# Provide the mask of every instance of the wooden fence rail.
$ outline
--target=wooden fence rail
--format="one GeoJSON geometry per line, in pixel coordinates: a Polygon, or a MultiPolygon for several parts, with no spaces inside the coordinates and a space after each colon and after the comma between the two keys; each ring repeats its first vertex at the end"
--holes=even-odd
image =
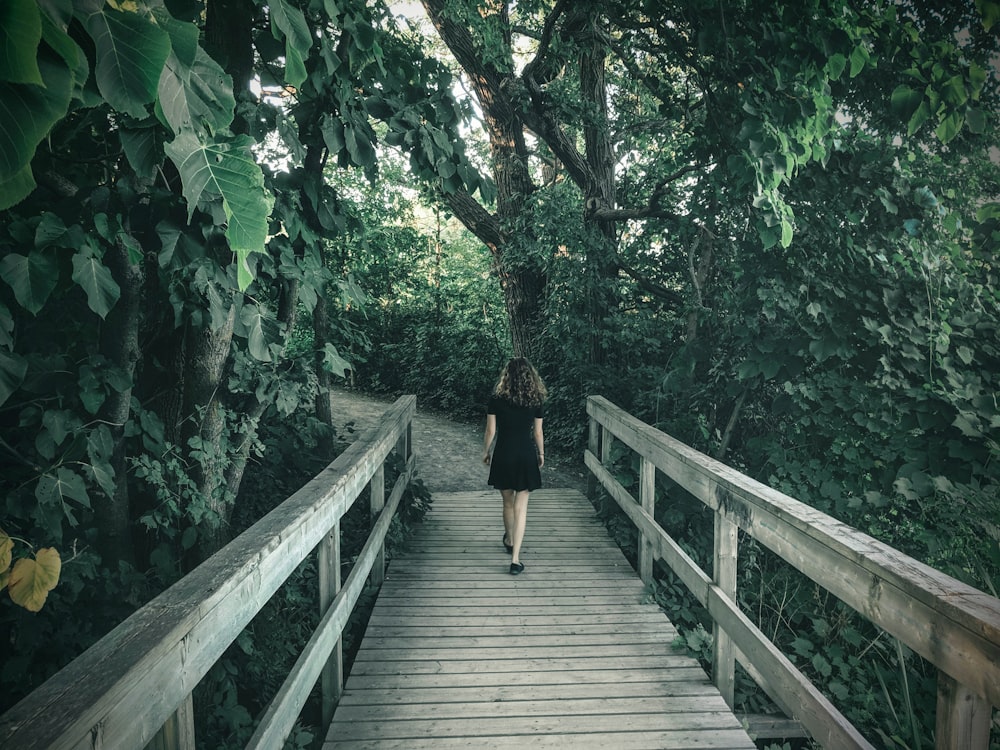
{"type": "Polygon", "coordinates": [[[691,448],[626,413],[602,397],[590,397],[587,405],[590,431],[585,463],[639,529],[639,567],[642,580],[651,581],[653,558],[664,561],[707,609],[714,621],[714,681],[732,707],[735,660],[739,662],[785,713],[799,722],[816,741],[829,748],[869,748],[873,747],[736,605],[737,529],[743,530],[828,591],[925,658],[939,670],[936,750],[986,750],[989,744],[992,707],[1000,706],[1000,601],[923,564],[878,541],[691,448]],[[654,490],[656,470],[663,473],[715,512],[713,575],[706,574],[654,520],[654,490]],[[640,456],[639,499],[632,497],[607,468],[612,440],[619,440],[640,456]]]}
{"type": "Polygon", "coordinates": [[[343,685],[339,638],[368,577],[379,582],[384,574],[384,536],[414,469],[411,439],[416,397],[403,396],[387,410],[378,424],[359,438],[327,468],[226,547],[132,615],[77,659],[0,717],[0,747],[22,750],[149,748],[168,750],[194,748],[192,690],[289,576],[314,549],[318,551],[321,617],[319,626],[262,719],[248,748],[281,748],[315,682],[322,676],[324,721],[329,721],[343,685]],[[340,520],[367,486],[371,486],[371,510],[378,520],[343,587],[340,580],[340,520]],[[394,450],[405,466],[385,498],[384,465],[394,450]]]}

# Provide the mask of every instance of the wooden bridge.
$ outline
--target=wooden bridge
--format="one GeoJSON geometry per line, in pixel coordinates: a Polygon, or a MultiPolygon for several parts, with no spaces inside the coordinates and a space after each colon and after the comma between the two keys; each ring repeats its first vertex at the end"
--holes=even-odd
{"type": "Polygon", "coordinates": [[[411,436],[415,399],[405,396],[328,468],[211,559],[145,606],[0,718],[0,748],[195,748],[192,690],[296,567],[310,554],[318,555],[321,622],[259,723],[248,748],[282,748],[315,684],[322,684],[325,748],[474,747],[753,748],[751,737],[809,735],[825,748],[874,748],[736,605],[738,530],[752,537],[938,668],[937,750],[988,750],[992,707],[1000,705],[1000,601],[936,571],[697,452],[596,397],[589,399],[590,439],[584,462],[635,524],[640,535],[638,577],[610,541],[581,494],[558,490],[540,491],[532,496],[523,576],[508,576],[496,497],[473,492],[439,495],[409,552],[386,568],[382,544],[415,466],[411,436]],[[714,618],[714,671],[710,681],[693,660],[671,648],[676,631],[644,593],[656,560],[667,564],[714,618]],[[702,571],[654,520],[654,487],[658,472],[705,504],[716,515],[712,574],[702,571]],[[345,582],[340,580],[340,520],[368,486],[373,529],[345,582]],[[788,716],[771,726],[731,713],[736,660],[788,716]],[[382,589],[346,686],[339,643],[346,622],[368,582],[382,589]],[[639,498],[632,497],[607,470],[613,443],[621,442],[639,457],[639,498]],[[403,469],[386,493],[384,468],[392,453],[403,469]]]}
{"type": "Polygon", "coordinates": [[[509,576],[509,556],[501,544],[502,529],[497,492],[439,494],[411,550],[391,566],[327,735],[325,750],[380,747],[431,748],[463,747],[754,748],[753,744],[699,664],[670,646],[678,634],[657,605],[646,602],[645,587],[596,518],[590,503],[576,491],[543,490],[533,494],[529,506],[529,530],[522,553],[527,568],[521,576],[509,576]]]}

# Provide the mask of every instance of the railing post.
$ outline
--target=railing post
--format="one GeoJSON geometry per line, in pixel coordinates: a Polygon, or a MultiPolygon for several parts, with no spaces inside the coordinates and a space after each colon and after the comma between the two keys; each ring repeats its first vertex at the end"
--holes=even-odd
{"type": "MultiPolygon", "coordinates": [[[[340,543],[341,545],[340,524],[339,520],[319,544],[318,567],[320,610],[321,617],[328,611],[341,587],[340,543]]],[[[341,637],[337,642],[321,675],[321,706],[322,723],[325,728],[331,723],[335,709],[343,690],[343,654],[341,637]]]]}
{"type": "MultiPolygon", "coordinates": [[[[724,595],[733,602],[737,602],[736,589],[738,546],[738,526],[728,519],[721,507],[715,512],[713,565],[714,581],[724,595]]],[[[714,682],[729,707],[734,707],[735,680],[735,648],[731,638],[717,623],[713,623],[713,644],[714,682]]]]}
{"type": "Polygon", "coordinates": [[[146,750],[195,750],[196,746],[195,739],[193,701],[190,693],[176,710],[167,720],[150,742],[146,746],[146,750]]]}
{"type": "MultiPolygon", "coordinates": [[[[383,463],[376,470],[370,481],[370,509],[372,524],[377,520],[385,504],[385,472],[383,463]]],[[[384,581],[385,567],[385,548],[384,542],[380,546],[369,577],[370,583],[379,587],[384,581]]]]}
{"type": "Polygon", "coordinates": [[[936,750],[987,750],[990,740],[991,707],[987,701],[964,685],[958,682],[946,673],[938,671],[938,693],[936,719],[936,750]]]}
{"type": "MultiPolygon", "coordinates": [[[[641,455],[640,462],[639,495],[641,507],[652,517],[655,513],[655,476],[656,468],[654,463],[641,455]]],[[[646,534],[641,533],[638,542],[639,575],[644,584],[649,585],[653,580],[653,562],[654,558],[651,540],[646,534]]]]}

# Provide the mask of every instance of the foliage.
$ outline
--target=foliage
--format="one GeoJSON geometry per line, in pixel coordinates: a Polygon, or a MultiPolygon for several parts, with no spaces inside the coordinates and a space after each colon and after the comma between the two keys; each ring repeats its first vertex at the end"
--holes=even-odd
{"type": "Polygon", "coordinates": [[[38,612],[44,604],[49,592],[57,585],[62,564],[58,551],[53,548],[45,548],[35,551],[32,557],[22,557],[15,560],[13,556],[15,541],[23,541],[13,539],[0,528],[0,588],[6,588],[13,602],[32,612],[38,612]]]}

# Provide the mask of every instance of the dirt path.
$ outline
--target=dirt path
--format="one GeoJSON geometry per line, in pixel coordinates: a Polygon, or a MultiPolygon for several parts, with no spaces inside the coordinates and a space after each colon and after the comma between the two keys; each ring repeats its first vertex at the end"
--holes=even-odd
{"type": "MultiPolygon", "coordinates": [[[[486,483],[488,469],[481,461],[484,424],[463,423],[423,409],[418,401],[414,424],[414,448],[417,458],[417,475],[432,492],[444,492],[489,489],[486,483]]],[[[392,401],[364,395],[343,389],[336,389],[331,397],[334,422],[340,436],[349,441],[351,431],[360,432],[374,424],[392,401]]],[[[549,450],[542,473],[543,488],[571,488],[586,493],[587,485],[586,471],[581,459],[569,460],[553,456],[549,450]]]]}

